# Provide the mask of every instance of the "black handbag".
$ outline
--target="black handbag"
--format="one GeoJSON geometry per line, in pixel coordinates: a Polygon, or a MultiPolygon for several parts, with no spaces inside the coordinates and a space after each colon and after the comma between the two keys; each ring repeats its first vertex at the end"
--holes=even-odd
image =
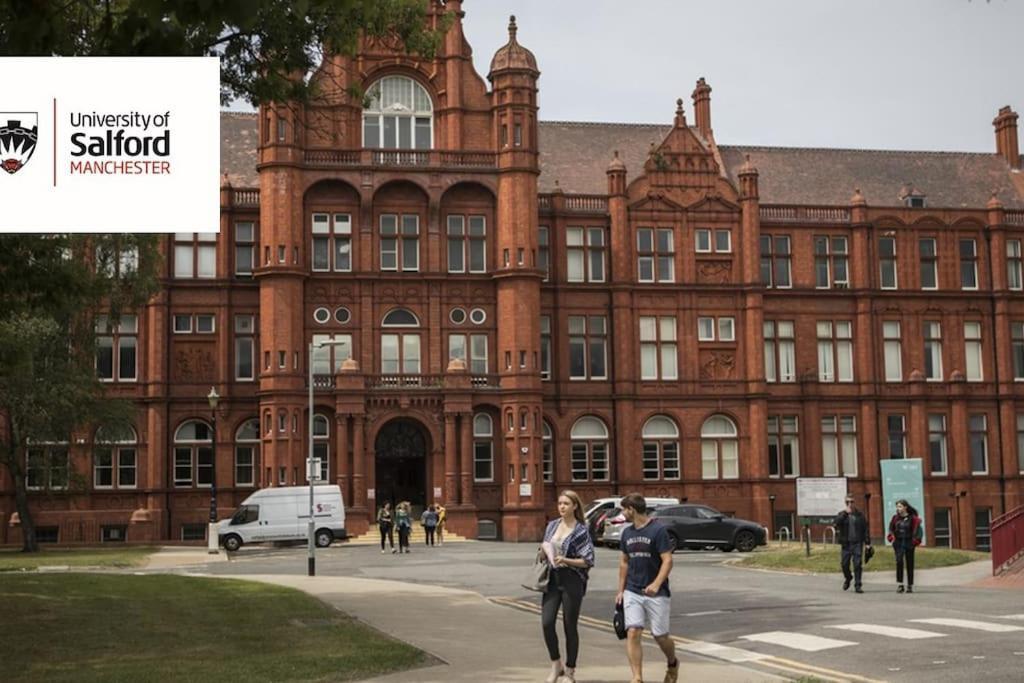
{"type": "Polygon", "coordinates": [[[622,603],[616,603],[615,610],[613,617],[613,627],[616,635],[619,640],[624,640],[627,636],[627,632],[625,624],[624,607],[622,603]]]}
{"type": "Polygon", "coordinates": [[[874,549],[872,545],[868,545],[865,549],[864,554],[864,564],[867,564],[873,557],[875,553],[874,549]]]}
{"type": "Polygon", "coordinates": [[[540,592],[546,592],[548,588],[550,577],[550,567],[543,549],[539,549],[534,562],[521,584],[523,588],[533,591],[540,592]]]}

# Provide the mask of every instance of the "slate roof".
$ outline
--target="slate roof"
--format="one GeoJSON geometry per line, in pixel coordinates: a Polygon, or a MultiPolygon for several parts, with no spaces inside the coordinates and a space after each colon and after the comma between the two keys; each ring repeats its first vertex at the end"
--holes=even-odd
{"type": "MultiPolygon", "coordinates": [[[[1024,172],[1013,172],[996,153],[934,152],[796,148],[719,145],[728,175],[736,183],[736,173],[748,153],[758,170],[761,202],[765,204],[847,205],[856,187],[860,189],[870,206],[901,206],[901,197],[911,191],[925,195],[928,208],[984,208],[994,189],[1007,209],[1024,209],[1024,172]]],[[[641,172],[652,142],[659,144],[672,127],[668,124],[635,124],[541,121],[539,125],[540,165],[539,191],[546,193],[555,190],[555,181],[565,193],[606,194],[607,188],[606,170],[617,149],[631,181],[641,172]]],[[[235,187],[257,187],[256,156],[258,129],[255,113],[223,112],[221,119],[221,167],[235,187]]]]}

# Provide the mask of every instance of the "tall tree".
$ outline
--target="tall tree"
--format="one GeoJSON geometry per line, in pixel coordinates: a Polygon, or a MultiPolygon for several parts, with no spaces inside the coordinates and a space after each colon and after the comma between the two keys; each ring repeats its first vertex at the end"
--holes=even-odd
{"type": "MultiPolygon", "coordinates": [[[[220,56],[221,101],[243,100],[251,104],[307,102],[318,95],[307,77],[327,53],[354,54],[363,34],[424,57],[432,57],[449,23],[447,15],[434,22],[428,8],[440,0],[8,0],[0,4],[0,56],[220,56]]],[[[95,322],[101,314],[114,326],[120,314],[143,307],[158,287],[159,258],[157,235],[9,235],[0,239],[0,462],[13,481],[25,552],[39,549],[26,490],[27,445],[69,441],[73,430],[87,425],[130,422],[133,405],[109,398],[95,371],[95,322]]],[[[31,463],[36,470],[60,470],[60,463],[45,462],[47,449],[31,449],[44,459],[31,463]]]]}

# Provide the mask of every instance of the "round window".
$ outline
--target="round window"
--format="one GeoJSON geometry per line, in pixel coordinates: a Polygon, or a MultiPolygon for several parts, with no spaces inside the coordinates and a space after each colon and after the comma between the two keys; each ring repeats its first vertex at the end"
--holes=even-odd
{"type": "Polygon", "coordinates": [[[335,310],[335,319],[338,323],[343,324],[348,323],[351,319],[351,312],[345,307],[340,307],[335,310]]]}
{"type": "Polygon", "coordinates": [[[486,315],[485,311],[481,308],[473,308],[470,313],[470,320],[475,324],[482,324],[486,319],[486,315]]]}
{"type": "Polygon", "coordinates": [[[330,319],[330,312],[327,308],[319,307],[314,310],[313,316],[315,321],[320,324],[326,324],[330,319]]]}
{"type": "Polygon", "coordinates": [[[466,311],[461,308],[453,308],[450,313],[450,318],[451,322],[455,324],[460,325],[464,323],[466,319],[466,311]]]}

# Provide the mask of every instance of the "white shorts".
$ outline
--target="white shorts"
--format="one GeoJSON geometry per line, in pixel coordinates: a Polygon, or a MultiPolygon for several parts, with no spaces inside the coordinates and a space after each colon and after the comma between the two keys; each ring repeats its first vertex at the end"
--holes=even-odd
{"type": "Polygon", "coordinates": [[[623,601],[624,607],[625,625],[627,629],[648,627],[653,636],[659,637],[666,635],[670,632],[670,620],[671,600],[670,596],[660,596],[650,597],[626,590],[623,601]]]}

